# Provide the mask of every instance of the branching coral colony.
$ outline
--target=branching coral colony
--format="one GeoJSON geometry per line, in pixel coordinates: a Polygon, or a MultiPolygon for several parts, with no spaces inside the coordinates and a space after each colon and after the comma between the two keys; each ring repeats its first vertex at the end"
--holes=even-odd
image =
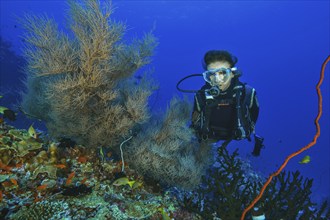
{"type": "MultiPolygon", "coordinates": [[[[28,91],[23,94],[22,107],[27,114],[45,121],[50,135],[55,138],[69,138],[81,144],[95,148],[104,147],[119,154],[119,145],[125,140],[129,140],[120,150],[123,150],[125,161],[138,171],[166,184],[177,185],[188,188],[197,185],[204,170],[207,154],[196,151],[198,144],[194,139],[191,130],[185,126],[189,119],[188,102],[179,103],[174,99],[167,112],[161,120],[151,120],[151,114],[148,109],[148,99],[155,87],[151,77],[145,77],[137,83],[133,76],[138,69],[149,63],[157,42],[156,38],[150,32],[141,39],[133,39],[131,44],[124,43],[122,39],[125,29],[125,24],[109,19],[112,12],[109,1],[102,5],[95,0],[70,1],[68,21],[70,29],[69,34],[59,31],[55,21],[45,16],[26,15],[21,20],[26,30],[25,39],[27,43],[25,50],[25,56],[28,62],[26,69],[27,77],[26,86],[28,91]]],[[[203,152],[208,152],[205,147],[203,152]]]]}
{"type": "MultiPolygon", "coordinates": [[[[193,193],[184,197],[183,204],[188,210],[200,214],[205,219],[211,219],[215,217],[219,217],[224,220],[235,219],[239,219],[243,209],[249,202],[259,191],[262,185],[263,180],[261,177],[246,169],[245,162],[238,157],[237,150],[230,154],[226,148],[220,148],[217,160],[219,167],[209,169],[209,175],[203,179],[201,186],[193,193]]],[[[312,180],[302,177],[298,171],[294,172],[283,172],[273,180],[269,188],[256,206],[263,212],[267,219],[330,219],[330,210],[326,201],[318,208],[313,208],[317,205],[311,201],[310,196],[311,194],[312,180]]],[[[245,219],[251,219],[250,215],[245,219]]]]}
{"type": "Polygon", "coordinates": [[[136,86],[130,77],[141,67],[150,62],[150,58],[157,43],[151,32],[141,39],[134,39],[133,43],[129,45],[122,43],[121,39],[125,30],[124,24],[110,20],[111,8],[106,3],[102,9],[97,1],[91,0],[85,1],[69,1],[69,17],[68,21],[72,36],[59,31],[55,22],[46,16],[27,15],[22,19],[26,32],[25,39],[28,44],[25,49],[25,56],[28,61],[26,71],[28,78],[26,83],[28,90],[23,96],[23,107],[27,113],[45,121],[50,134],[54,137],[68,137],[77,141],[94,147],[101,145],[114,146],[121,142],[123,137],[127,137],[137,125],[147,121],[149,114],[147,107],[147,100],[155,88],[150,80],[143,80],[136,86]]]}

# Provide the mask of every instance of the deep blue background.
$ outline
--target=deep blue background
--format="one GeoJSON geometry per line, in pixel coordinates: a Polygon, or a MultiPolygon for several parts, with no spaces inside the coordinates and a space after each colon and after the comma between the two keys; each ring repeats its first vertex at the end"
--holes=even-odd
{"type": "MultiPolygon", "coordinates": [[[[247,141],[235,142],[228,146],[232,149],[239,148],[242,157],[250,159],[254,169],[266,175],[274,172],[289,154],[296,151],[310,142],[315,134],[314,120],[317,113],[317,99],[315,86],[318,82],[322,63],[330,53],[330,1],[124,1],[114,0],[115,11],[112,18],[123,21],[128,25],[127,38],[138,36],[153,29],[160,42],[151,65],[155,70],[154,75],[161,87],[153,97],[153,111],[164,110],[173,96],[179,94],[175,87],[178,80],[187,75],[202,72],[201,60],[205,52],[210,49],[227,49],[239,58],[237,66],[244,72],[241,81],[246,82],[256,88],[260,104],[260,115],[257,126],[257,133],[264,137],[266,147],[259,158],[250,157],[253,145],[247,141]]],[[[324,100],[323,107],[323,115],[320,121],[321,129],[321,136],[315,146],[290,161],[285,170],[299,170],[304,176],[315,179],[313,190],[314,202],[329,198],[330,155],[329,126],[329,84],[330,64],[328,64],[322,90],[324,100]],[[301,165],[297,162],[305,155],[311,155],[311,163],[301,165]]],[[[46,13],[55,18],[61,28],[65,27],[65,11],[67,7],[64,1],[1,1],[1,36],[13,43],[13,49],[19,54],[23,43],[20,37],[23,31],[13,15],[22,16],[25,12],[46,13]]],[[[15,82],[17,74],[1,69],[1,93],[21,90],[15,82]]],[[[203,85],[202,77],[185,81],[184,86],[190,89],[197,89],[203,85]]],[[[188,94],[189,99],[193,102],[193,94],[188,94]]]]}

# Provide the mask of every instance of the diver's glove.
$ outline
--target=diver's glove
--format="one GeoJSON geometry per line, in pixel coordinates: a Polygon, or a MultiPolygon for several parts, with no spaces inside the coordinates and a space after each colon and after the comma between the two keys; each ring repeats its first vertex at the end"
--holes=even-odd
{"type": "Polygon", "coordinates": [[[254,135],[255,144],[252,154],[254,156],[259,156],[260,154],[261,149],[264,147],[263,140],[264,142],[264,138],[261,137],[257,135],[254,135]]]}

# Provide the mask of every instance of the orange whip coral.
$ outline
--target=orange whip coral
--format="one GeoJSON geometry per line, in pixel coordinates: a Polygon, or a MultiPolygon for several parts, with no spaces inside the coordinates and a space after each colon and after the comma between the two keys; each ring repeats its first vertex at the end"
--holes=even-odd
{"type": "Polygon", "coordinates": [[[248,207],[246,207],[242,214],[241,219],[242,220],[244,220],[246,214],[250,209],[254,207],[255,204],[259,201],[268,185],[269,185],[273,177],[277,176],[285,167],[289,161],[290,160],[294,157],[300,154],[310,148],[314,145],[316,144],[316,142],[320,135],[320,130],[319,119],[321,118],[322,112],[322,96],[320,88],[324,78],[324,74],[327,63],[330,61],[330,57],[329,55],[322,65],[320,77],[319,81],[316,86],[317,93],[318,97],[318,112],[317,116],[315,120],[316,130],[316,134],[315,134],[312,142],[311,142],[307,145],[303,147],[299,150],[289,155],[285,160],[277,171],[270,175],[268,179],[261,189],[258,195],[251,203],[248,207]]]}

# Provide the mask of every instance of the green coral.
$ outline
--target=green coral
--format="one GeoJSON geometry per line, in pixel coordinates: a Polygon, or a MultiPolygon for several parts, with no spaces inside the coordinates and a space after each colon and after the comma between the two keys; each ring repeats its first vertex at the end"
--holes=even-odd
{"type": "Polygon", "coordinates": [[[23,157],[30,153],[30,152],[35,151],[42,148],[43,147],[43,143],[41,143],[37,140],[31,137],[26,130],[11,129],[7,131],[1,129],[0,144],[0,154],[1,152],[0,161],[3,163],[7,165],[14,159],[18,159],[23,157]]]}
{"type": "Polygon", "coordinates": [[[42,220],[61,219],[68,214],[69,209],[68,204],[63,201],[43,201],[41,202],[35,203],[28,207],[26,206],[22,207],[18,212],[11,216],[10,217],[9,219],[18,220],[25,220],[29,219],[38,220],[42,220]]]}
{"type": "Polygon", "coordinates": [[[33,179],[35,179],[39,174],[43,173],[47,173],[48,177],[54,179],[58,178],[57,177],[56,172],[57,172],[57,168],[53,165],[39,165],[33,172],[33,173],[31,177],[33,179]]]}

